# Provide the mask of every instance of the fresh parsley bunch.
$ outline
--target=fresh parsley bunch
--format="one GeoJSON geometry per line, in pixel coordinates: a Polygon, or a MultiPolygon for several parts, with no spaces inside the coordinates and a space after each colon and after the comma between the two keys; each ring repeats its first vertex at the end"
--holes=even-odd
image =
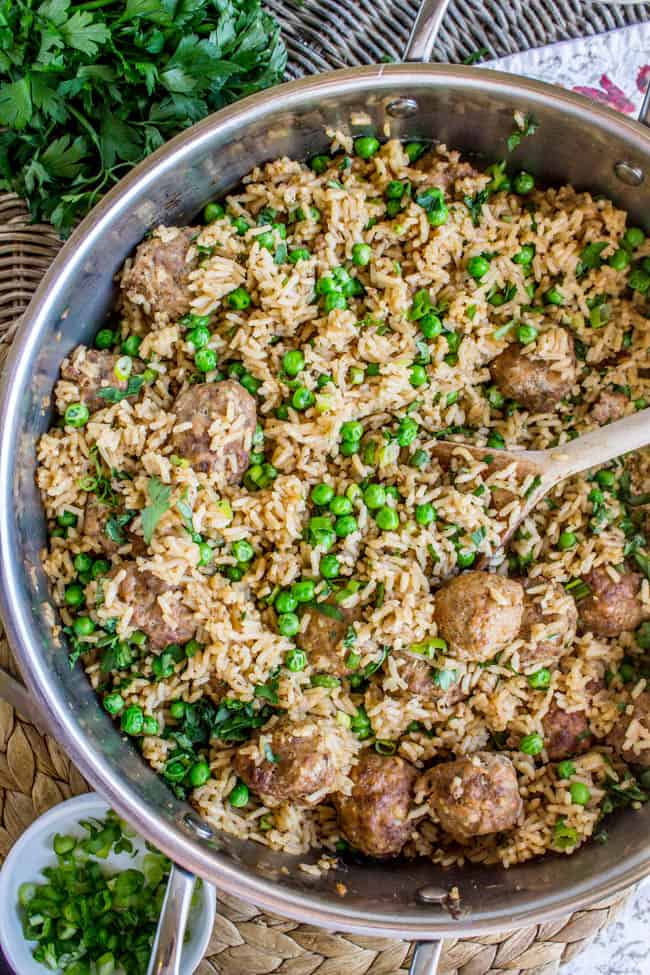
{"type": "Polygon", "coordinates": [[[0,187],[26,197],[34,220],[49,220],[63,235],[133,166],[175,134],[232,101],[281,81],[286,67],[286,51],[277,22],[262,9],[260,0],[91,0],[77,4],[71,0],[0,0],[0,128],[0,187]]]}

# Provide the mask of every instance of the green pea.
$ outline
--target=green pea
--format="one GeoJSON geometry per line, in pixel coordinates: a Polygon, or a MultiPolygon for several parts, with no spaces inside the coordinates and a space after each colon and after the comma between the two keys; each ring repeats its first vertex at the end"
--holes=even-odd
{"type": "Polygon", "coordinates": [[[346,515],[351,513],[353,508],[352,503],[349,498],[342,496],[334,496],[329,503],[330,512],[337,516],[346,515]]]}
{"type": "Polygon", "coordinates": [[[532,262],[535,255],[535,246],[531,244],[526,244],[512,257],[512,261],[517,264],[524,265],[528,265],[532,262]]]}
{"type": "Polygon", "coordinates": [[[405,447],[410,445],[417,437],[419,429],[418,423],[411,417],[407,416],[400,421],[396,437],[398,443],[400,447],[405,447]]]}
{"type": "Polygon", "coordinates": [[[321,296],[330,293],[338,291],[337,283],[331,275],[325,275],[316,281],[316,293],[321,296]]]}
{"type": "Polygon", "coordinates": [[[375,137],[369,136],[357,138],[354,142],[354,152],[362,159],[367,160],[376,154],[380,147],[379,141],[375,137]]]}
{"type": "Polygon", "coordinates": [[[523,736],[520,742],[519,750],[525,754],[532,756],[538,755],[544,749],[544,742],[542,736],[537,732],[523,736]]]}
{"type": "Polygon", "coordinates": [[[304,369],[305,361],[303,353],[299,350],[289,350],[284,355],[282,359],[282,366],[286,374],[292,377],[296,376],[304,369]]]}
{"type": "Polygon", "coordinates": [[[315,485],[311,492],[310,496],[312,503],[318,506],[323,506],[328,505],[334,496],[334,489],[329,485],[325,483],[322,483],[315,485]]]}
{"type": "Polygon", "coordinates": [[[245,235],[250,228],[249,224],[242,216],[230,219],[232,224],[235,229],[238,235],[241,236],[245,235]]]}
{"type": "Polygon", "coordinates": [[[334,554],[323,555],[320,561],[319,570],[322,577],[326,579],[330,579],[337,578],[340,572],[340,566],[338,558],[334,554]]]}
{"type": "Polygon", "coordinates": [[[254,556],[254,548],[247,540],[243,539],[241,540],[237,540],[232,543],[231,550],[234,557],[241,563],[245,563],[251,561],[254,556]]]}
{"type": "Polygon", "coordinates": [[[210,330],[202,325],[191,330],[187,335],[187,341],[193,345],[195,350],[203,349],[208,343],[210,339],[210,330]]]}
{"type": "Polygon", "coordinates": [[[303,247],[299,248],[296,248],[290,251],[288,255],[288,259],[290,263],[295,264],[309,259],[311,255],[308,249],[303,247]]]}
{"type": "Polygon", "coordinates": [[[384,487],[380,484],[376,483],[372,483],[368,485],[363,493],[363,498],[366,505],[370,510],[375,510],[384,506],[386,498],[386,493],[384,487]]]}
{"type": "Polygon", "coordinates": [[[557,287],[553,286],[543,294],[543,299],[545,303],[560,306],[564,304],[564,297],[557,287]]]}
{"type": "Polygon", "coordinates": [[[110,715],[117,715],[121,713],[124,708],[125,703],[121,695],[115,691],[106,695],[103,700],[103,707],[110,715]]]}
{"type": "Polygon", "coordinates": [[[436,510],[432,504],[427,502],[415,506],[415,518],[417,523],[423,526],[426,526],[435,521],[437,516],[436,510]]]}
{"type": "Polygon", "coordinates": [[[309,165],[313,172],[319,175],[325,172],[331,163],[331,159],[328,155],[320,154],[311,158],[309,165]]]}
{"type": "Polygon", "coordinates": [[[591,796],[590,791],[586,785],[580,782],[573,782],[570,787],[570,792],[572,803],[584,806],[589,802],[591,796]]]}
{"type": "Polygon", "coordinates": [[[476,552],[467,550],[462,550],[457,552],[457,566],[462,569],[471,567],[474,563],[476,559],[476,552]]]}
{"type": "Polygon", "coordinates": [[[629,287],[638,292],[645,295],[650,287],[650,274],[641,268],[637,268],[629,274],[628,283],[629,287]]]}
{"type": "Polygon", "coordinates": [[[228,565],[225,570],[226,577],[233,582],[237,582],[242,579],[246,571],[246,567],[241,565],[228,565]]]}
{"type": "Polygon", "coordinates": [[[341,291],[333,291],[328,293],[324,296],[323,303],[324,311],[328,314],[334,310],[347,308],[347,300],[341,291]]]}
{"type": "Polygon", "coordinates": [[[423,155],[426,150],[426,146],[422,143],[418,142],[411,142],[406,144],[404,150],[407,156],[408,160],[412,163],[418,160],[423,155]]]}
{"type": "Polygon", "coordinates": [[[411,369],[409,380],[410,383],[415,389],[427,384],[428,380],[428,377],[426,369],[423,365],[418,364],[414,364],[411,369]]]}
{"type": "Polygon", "coordinates": [[[64,419],[66,425],[75,428],[79,428],[84,426],[88,422],[90,414],[88,408],[84,403],[78,402],[69,405],[65,410],[64,419]]]}
{"type": "Polygon", "coordinates": [[[250,373],[246,371],[240,379],[241,384],[252,396],[256,395],[262,382],[250,373]]]}
{"type": "Polygon", "coordinates": [[[315,583],[311,580],[301,580],[291,585],[291,593],[297,601],[299,603],[309,602],[314,598],[315,592],[315,583]]]}
{"type": "Polygon", "coordinates": [[[279,614],[277,621],[278,630],[281,635],[288,637],[292,637],[297,634],[300,628],[300,621],[297,615],[292,612],[279,614]]]}
{"type": "Polygon", "coordinates": [[[352,515],[345,515],[336,519],[334,526],[335,533],[338,537],[343,538],[357,531],[358,527],[357,519],[352,515]]]}
{"type": "Polygon", "coordinates": [[[130,335],[121,343],[121,350],[124,355],[132,357],[137,356],[138,354],[142,339],[136,335],[130,335]]]}
{"type": "Polygon", "coordinates": [[[387,201],[386,206],[386,215],[391,219],[397,216],[402,210],[402,204],[400,200],[392,199],[387,201]]]}
{"type": "Polygon", "coordinates": [[[79,553],[74,559],[73,564],[76,571],[81,573],[90,571],[93,561],[92,557],[86,553],[79,553]]]}
{"type": "Polygon", "coordinates": [[[531,173],[524,171],[522,171],[514,177],[513,184],[513,188],[516,193],[521,195],[525,195],[531,192],[535,186],[535,180],[531,173]]]}
{"type": "Polygon", "coordinates": [[[614,472],[610,470],[599,470],[596,475],[596,480],[601,487],[608,489],[610,489],[614,487],[616,483],[616,476],[614,472]]]}
{"type": "Polygon", "coordinates": [[[198,564],[201,568],[210,565],[213,559],[213,548],[208,542],[200,542],[198,546],[199,550],[199,559],[198,564]]]}
{"type": "Polygon", "coordinates": [[[551,680],[551,671],[547,668],[541,668],[528,676],[528,684],[533,689],[543,690],[549,687],[551,680]]]}
{"type": "Polygon", "coordinates": [[[190,768],[188,775],[190,785],[195,788],[203,786],[210,779],[210,768],[207,762],[203,759],[196,761],[190,768]]]}
{"type": "Polygon", "coordinates": [[[558,545],[561,550],[567,550],[573,548],[577,543],[577,535],[571,531],[565,531],[560,534],[558,541],[558,545]]]}
{"type": "Polygon", "coordinates": [[[145,714],[143,724],[143,734],[149,736],[157,736],[160,731],[159,723],[153,716],[145,714]]]}
{"type": "Polygon", "coordinates": [[[223,218],[225,215],[225,208],[221,203],[211,202],[204,207],[203,216],[204,223],[208,224],[223,218]]]}
{"type": "Polygon", "coordinates": [[[296,609],[298,605],[298,601],[293,593],[285,590],[279,593],[275,600],[275,609],[278,614],[282,614],[293,613],[296,609]]]}
{"type": "Polygon", "coordinates": [[[239,286],[227,296],[227,302],[230,307],[237,310],[243,310],[248,308],[251,303],[251,297],[248,291],[243,286],[239,286]]]}
{"type": "Polygon", "coordinates": [[[246,784],[239,780],[233,788],[228,796],[228,800],[234,808],[241,808],[247,805],[249,798],[249,790],[246,784]]]}
{"type": "Polygon", "coordinates": [[[295,648],[285,654],[285,663],[289,671],[296,673],[305,669],[307,662],[306,654],[302,650],[295,648]]]}
{"type": "Polygon", "coordinates": [[[313,392],[304,386],[298,386],[294,391],[291,400],[292,406],[299,411],[304,411],[313,406],[315,399],[313,392]]]}
{"type": "Polygon", "coordinates": [[[109,572],[111,567],[109,561],[105,559],[96,559],[93,564],[91,571],[91,578],[94,580],[109,572]]]}
{"type": "Polygon", "coordinates": [[[627,228],[623,237],[623,242],[633,249],[636,249],[644,243],[645,239],[645,234],[641,228],[634,227],[627,228]]]}
{"type": "Polygon", "coordinates": [[[375,519],[378,526],[382,531],[393,531],[397,529],[399,525],[399,516],[396,510],[384,504],[377,512],[375,516],[375,519]]]}
{"type": "Polygon", "coordinates": [[[98,331],[95,338],[95,347],[100,350],[110,349],[116,341],[116,335],[114,331],[107,328],[103,328],[98,331]]]}
{"type": "Polygon", "coordinates": [[[637,672],[631,663],[624,661],[619,665],[619,675],[623,683],[629,683],[635,680],[637,676],[637,672]]]}
{"type": "Polygon", "coordinates": [[[131,705],[126,708],[122,714],[120,727],[126,734],[134,736],[142,733],[144,722],[144,716],[142,708],[138,705],[131,705]]]}
{"type": "Polygon", "coordinates": [[[359,267],[367,266],[370,262],[372,255],[372,249],[367,243],[355,243],[352,248],[352,260],[355,265],[359,267]]]}
{"type": "Polygon", "coordinates": [[[557,771],[560,778],[565,780],[568,779],[575,774],[576,769],[574,763],[569,760],[564,760],[559,763],[557,767],[557,771]]]}
{"type": "Polygon", "coordinates": [[[488,271],[490,266],[490,261],[481,255],[470,257],[467,264],[467,270],[470,276],[476,280],[480,280],[488,271]]]}
{"type": "Polygon", "coordinates": [[[517,337],[520,343],[524,344],[528,344],[536,340],[538,336],[538,329],[532,325],[520,324],[517,329],[517,337]]]}
{"type": "Polygon", "coordinates": [[[170,716],[176,720],[183,718],[186,708],[185,702],[179,699],[178,700],[172,701],[170,705],[170,716]]]}
{"type": "Polygon", "coordinates": [[[418,320],[418,326],[424,337],[430,339],[439,336],[443,329],[442,323],[439,317],[433,313],[428,313],[418,320]]]}
{"type": "Polygon", "coordinates": [[[76,635],[80,637],[91,635],[95,629],[95,624],[91,618],[87,616],[80,616],[75,619],[73,623],[73,628],[76,635]]]}
{"type": "Polygon", "coordinates": [[[72,512],[65,509],[61,514],[57,515],[57,521],[60,526],[66,528],[76,526],[78,520],[78,516],[72,512]]]}
{"type": "Polygon", "coordinates": [[[259,233],[255,238],[255,240],[258,244],[260,248],[271,250],[275,247],[275,241],[273,233],[270,231],[259,233]]]}
{"type": "Polygon", "coordinates": [[[215,350],[208,348],[203,348],[196,352],[194,359],[196,368],[203,373],[207,373],[212,371],[216,368],[217,362],[217,356],[215,350]]]}
{"type": "Polygon", "coordinates": [[[359,441],[363,434],[363,424],[359,421],[345,421],[340,428],[340,436],[343,441],[354,442],[359,441]]]}
{"type": "Polygon", "coordinates": [[[64,595],[65,603],[71,607],[81,606],[85,600],[84,591],[81,585],[74,583],[69,585],[65,588],[64,595]]]}
{"type": "Polygon", "coordinates": [[[443,201],[432,210],[427,211],[427,220],[430,225],[436,227],[444,225],[447,221],[449,216],[448,209],[445,203],[443,201]]]}
{"type": "Polygon", "coordinates": [[[619,248],[609,257],[608,262],[609,266],[618,271],[622,271],[628,267],[630,262],[630,257],[628,251],[623,248],[619,248]]]}

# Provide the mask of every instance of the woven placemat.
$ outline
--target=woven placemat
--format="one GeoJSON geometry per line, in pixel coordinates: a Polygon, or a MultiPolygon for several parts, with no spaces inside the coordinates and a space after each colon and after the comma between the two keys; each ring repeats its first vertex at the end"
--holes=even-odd
{"type": "MultiPolygon", "coordinates": [[[[200,975],[312,975],[397,975],[408,970],[410,946],[405,942],[332,933],[267,914],[236,899],[224,896],[219,899],[218,914],[208,952],[198,971],[200,975]]],[[[566,0],[529,0],[525,3],[500,0],[455,0],[451,6],[434,53],[437,60],[460,62],[481,48],[487,57],[498,57],[555,41],[590,35],[649,19],[647,4],[605,4],[566,0]]],[[[267,5],[282,22],[290,56],[289,78],[334,67],[400,58],[418,7],[413,0],[268,0],[267,5]]],[[[560,966],[575,956],[620,912],[630,893],[626,892],[562,920],[473,939],[447,940],[439,971],[444,975],[556,975],[560,966]]],[[[53,739],[45,736],[0,699],[0,861],[29,824],[51,806],[88,789],[87,784],[53,739]]],[[[0,194],[0,366],[9,348],[19,320],[38,283],[62,244],[49,226],[31,224],[25,203],[12,194],[0,194]]],[[[18,673],[6,642],[0,635],[0,667],[18,673]]]]}

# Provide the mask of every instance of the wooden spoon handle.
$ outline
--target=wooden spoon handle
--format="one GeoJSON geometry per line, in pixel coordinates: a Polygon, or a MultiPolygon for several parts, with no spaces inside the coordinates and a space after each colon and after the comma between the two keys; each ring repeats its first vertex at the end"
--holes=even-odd
{"type": "Polygon", "coordinates": [[[650,444],[650,407],[597,430],[592,431],[570,442],[545,451],[546,456],[545,467],[554,483],[591,468],[605,463],[612,459],[650,444]]]}

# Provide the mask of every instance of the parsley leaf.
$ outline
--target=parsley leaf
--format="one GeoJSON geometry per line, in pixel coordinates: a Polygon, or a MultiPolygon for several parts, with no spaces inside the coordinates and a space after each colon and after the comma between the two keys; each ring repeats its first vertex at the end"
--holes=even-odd
{"type": "Polygon", "coordinates": [[[516,125],[507,140],[508,151],[512,152],[520,143],[523,138],[534,134],[539,126],[539,124],[532,114],[527,114],[520,123],[516,114],[515,121],[516,125]]]}
{"type": "Polygon", "coordinates": [[[142,510],[142,521],[143,535],[146,543],[150,545],[157,524],[170,507],[171,486],[163,484],[156,475],[148,480],[147,493],[151,503],[142,510]]]}
{"type": "Polygon", "coordinates": [[[486,188],[470,196],[464,196],[463,201],[470,213],[474,226],[479,226],[483,204],[486,203],[489,197],[489,192],[486,188]]]}
{"type": "Polygon", "coordinates": [[[120,402],[125,399],[138,393],[144,383],[144,378],[141,374],[134,376],[130,376],[128,380],[126,389],[123,390],[116,387],[107,387],[101,388],[98,392],[98,396],[113,404],[120,402]]]}

